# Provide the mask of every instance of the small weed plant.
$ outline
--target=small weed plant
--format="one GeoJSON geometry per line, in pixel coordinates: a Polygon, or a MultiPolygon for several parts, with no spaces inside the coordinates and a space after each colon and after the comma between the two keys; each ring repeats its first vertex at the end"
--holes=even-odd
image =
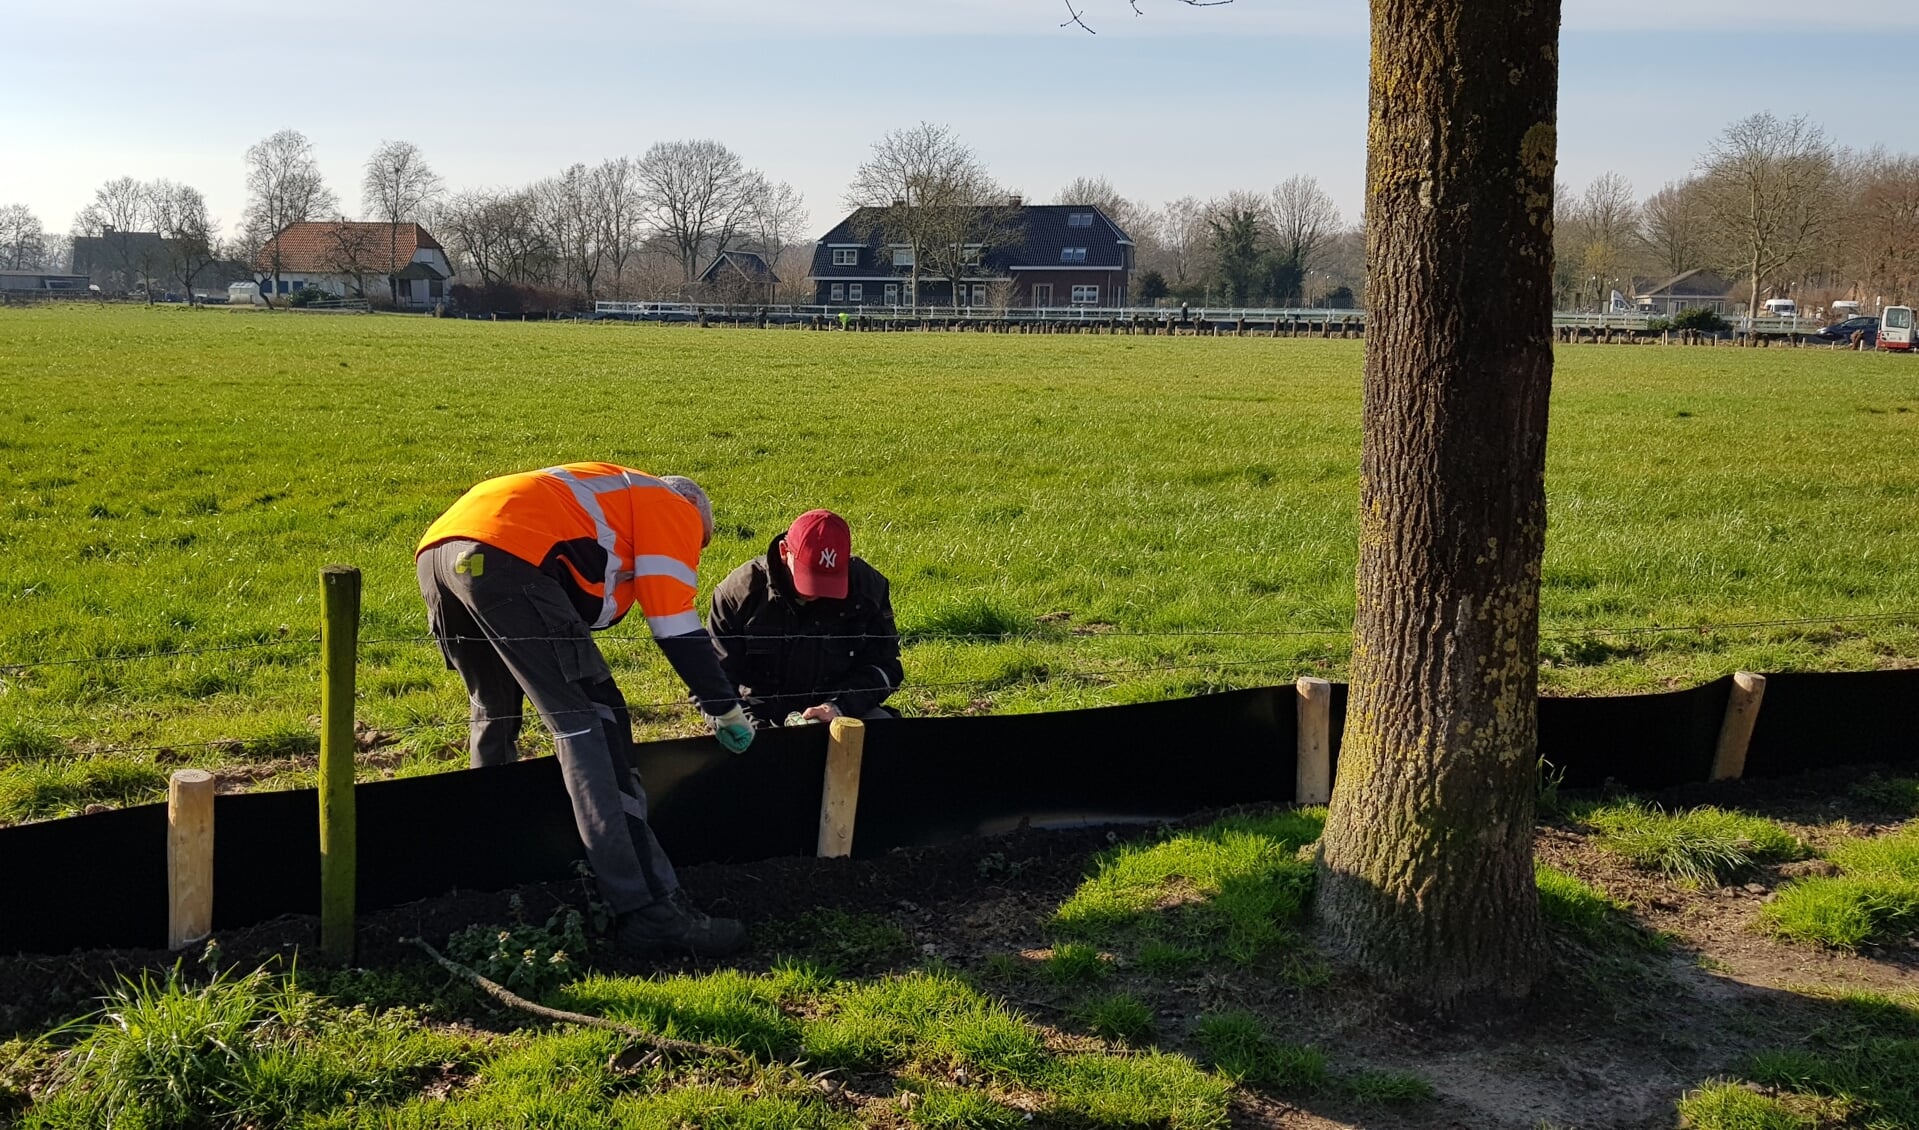
{"type": "Polygon", "coordinates": [[[1597,831],[1599,846],[1644,870],[1654,871],[1687,885],[1717,885],[1758,864],[1781,862],[1801,857],[1805,849],[1798,839],[1774,821],[1708,806],[1669,813],[1657,807],[1631,800],[1589,808],[1581,818],[1597,831]]]}
{"type": "Polygon", "coordinates": [[[521,922],[509,927],[478,925],[459,931],[448,940],[449,955],[482,975],[528,997],[538,999],[580,974],[579,960],[587,949],[583,915],[570,907],[562,907],[540,927],[521,922]]]}

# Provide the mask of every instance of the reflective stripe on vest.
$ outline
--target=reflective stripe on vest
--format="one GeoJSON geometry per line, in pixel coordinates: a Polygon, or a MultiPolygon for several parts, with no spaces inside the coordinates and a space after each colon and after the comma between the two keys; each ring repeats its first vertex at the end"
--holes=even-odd
{"type": "MultiPolygon", "coordinates": [[[[577,476],[563,467],[551,467],[542,471],[566,484],[576,500],[594,523],[596,540],[607,555],[600,617],[590,626],[596,630],[610,625],[618,614],[617,586],[638,576],[667,576],[691,586],[697,586],[697,573],[677,559],[666,555],[641,555],[629,570],[616,551],[618,537],[608,522],[597,495],[632,488],[649,487],[671,490],[662,480],[634,472],[613,475],[577,476]]],[[[701,625],[696,611],[647,620],[655,637],[684,634],[699,629],[701,625]],[[690,616],[691,626],[684,623],[690,616]]]]}

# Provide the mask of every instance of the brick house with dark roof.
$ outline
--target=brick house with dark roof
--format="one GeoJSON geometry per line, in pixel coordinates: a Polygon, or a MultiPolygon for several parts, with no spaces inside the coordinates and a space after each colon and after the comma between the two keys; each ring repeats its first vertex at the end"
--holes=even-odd
{"type": "MultiPolygon", "coordinates": [[[[1021,205],[997,210],[1008,213],[1007,238],[982,248],[959,280],[957,303],[952,280],[920,273],[919,306],[1112,307],[1129,305],[1134,246],[1132,239],[1098,208],[1090,205],[1021,205]]],[[[911,252],[888,236],[875,209],[862,208],[852,213],[817,241],[808,280],[815,284],[814,302],[819,305],[886,306],[909,304],[912,274],[911,252]]]]}
{"type": "Polygon", "coordinates": [[[253,262],[263,293],[273,293],[276,256],[279,276],[278,294],[291,294],[307,288],[322,290],[343,298],[374,298],[388,294],[387,276],[395,276],[396,301],[401,307],[426,308],[444,300],[446,284],[453,272],[444,248],[418,223],[355,222],[342,220],[293,223],[265,243],[253,262]]]}

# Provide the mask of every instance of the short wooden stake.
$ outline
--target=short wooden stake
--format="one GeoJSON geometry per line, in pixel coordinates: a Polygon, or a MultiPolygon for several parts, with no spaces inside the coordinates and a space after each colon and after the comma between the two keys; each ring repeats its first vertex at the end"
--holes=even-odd
{"type": "Polygon", "coordinates": [[[1302,676],[1296,683],[1298,701],[1296,739],[1297,757],[1295,803],[1303,805],[1325,804],[1330,801],[1332,778],[1330,751],[1330,714],[1332,686],[1326,679],[1302,676]]]}
{"type": "Polygon", "coordinates": [[[1733,678],[1733,685],[1720,732],[1710,779],[1715,781],[1742,777],[1749,745],[1763,698],[1766,684],[1766,676],[1746,671],[1738,671],[1733,678]]]}
{"type": "Polygon", "coordinates": [[[321,570],[323,663],[321,705],[322,723],[318,791],[321,874],[321,952],[343,962],[353,957],[356,904],[357,836],[354,782],[356,739],[354,728],[355,669],[361,598],[361,571],[347,566],[327,566],[321,570]]]}
{"type": "Polygon", "coordinates": [[[838,717],[830,722],[828,752],[825,770],[817,853],[820,858],[843,858],[850,855],[854,832],[864,738],[864,722],[856,718],[838,717]]]}
{"type": "Polygon", "coordinates": [[[214,819],[215,775],[202,769],[181,769],[170,775],[167,814],[167,859],[169,896],[168,949],[179,950],[210,935],[212,928],[214,861],[214,819]]]}

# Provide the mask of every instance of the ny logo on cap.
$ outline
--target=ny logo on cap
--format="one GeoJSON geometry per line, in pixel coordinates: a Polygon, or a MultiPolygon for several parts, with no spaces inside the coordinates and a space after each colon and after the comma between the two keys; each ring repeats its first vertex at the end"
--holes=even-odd
{"type": "Polygon", "coordinates": [[[831,548],[823,548],[820,552],[818,563],[819,567],[831,570],[837,566],[837,555],[835,550],[831,548]]]}

